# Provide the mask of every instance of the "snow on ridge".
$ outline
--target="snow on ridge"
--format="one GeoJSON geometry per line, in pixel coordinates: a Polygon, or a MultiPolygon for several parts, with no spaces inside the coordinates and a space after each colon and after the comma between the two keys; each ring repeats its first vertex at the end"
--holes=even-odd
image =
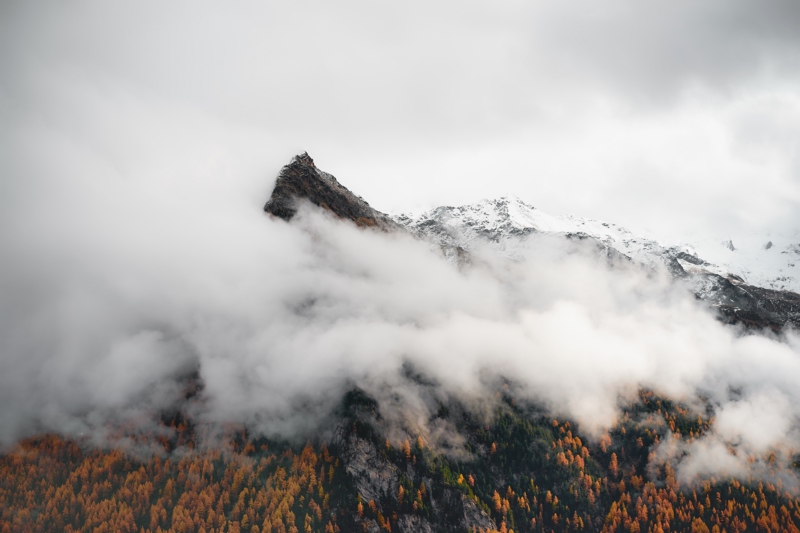
{"type": "Polygon", "coordinates": [[[533,232],[552,234],[583,233],[643,264],[653,267],[664,264],[668,257],[687,255],[700,261],[700,265],[679,258],[679,265],[696,272],[704,271],[726,277],[732,274],[752,284],[767,288],[800,292],[800,233],[796,232],[787,238],[752,236],[751,242],[741,243],[734,239],[691,239],[690,243],[666,244],[654,239],[633,234],[625,228],[612,223],[571,215],[553,215],[546,213],[515,196],[505,196],[460,206],[443,206],[424,212],[397,215],[393,218],[400,224],[440,242],[471,249],[478,239],[496,241],[515,236],[523,236],[533,232]]]}

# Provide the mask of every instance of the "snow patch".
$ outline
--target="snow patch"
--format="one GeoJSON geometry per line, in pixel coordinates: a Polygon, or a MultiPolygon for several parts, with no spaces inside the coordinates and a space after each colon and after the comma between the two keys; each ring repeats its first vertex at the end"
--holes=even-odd
{"type": "Polygon", "coordinates": [[[756,234],[738,237],[736,246],[732,239],[704,238],[697,239],[691,238],[682,243],[667,243],[632,233],[625,228],[612,223],[573,215],[553,215],[544,212],[514,196],[487,200],[461,206],[443,206],[427,211],[403,214],[394,217],[396,222],[441,244],[469,249],[473,248],[479,240],[500,243],[500,252],[513,258],[513,245],[502,241],[536,232],[548,234],[581,234],[591,237],[640,263],[655,268],[677,264],[689,274],[717,274],[737,283],[743,282],[771,289],[800,292],[800,231],[786,236],[756,234]]]}

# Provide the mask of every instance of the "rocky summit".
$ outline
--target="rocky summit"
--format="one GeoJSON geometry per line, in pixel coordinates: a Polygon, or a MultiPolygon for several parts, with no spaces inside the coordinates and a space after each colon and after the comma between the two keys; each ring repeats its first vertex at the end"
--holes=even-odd
{"type": "Polygon", "coordinates": [[[263,210],[288,222],[295,215],[301,202],[308,202],[323,209],[339,218],[351,221],[361,227],[373,227],[385,230],[397,229],[397,224],[386,215],[370,207],[368,203],[354,194],[338,182],[334,176],[318,169],[307,152],[294,157],[290,163],[282,168],[278,177],[273,191],[263,210]]]}

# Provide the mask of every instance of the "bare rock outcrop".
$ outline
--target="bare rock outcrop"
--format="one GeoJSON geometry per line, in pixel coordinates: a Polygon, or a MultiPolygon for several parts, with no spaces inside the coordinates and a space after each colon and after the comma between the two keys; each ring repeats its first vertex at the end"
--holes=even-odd
{"type": "Polygon", "coordinates": [[[289,221],[296,213],[300,202],[306,201],[324,209],[339,218],[351,221],[361,227],[372,227],[387,231],[399,229],[399,225],[386,215],[374,209],[365,201],[340,184],[334,176],[318,169],[307,152],[294,157],[290,163],[281,169],[271,196],[264,207],[264,211],[282,219],[289,221]]]}

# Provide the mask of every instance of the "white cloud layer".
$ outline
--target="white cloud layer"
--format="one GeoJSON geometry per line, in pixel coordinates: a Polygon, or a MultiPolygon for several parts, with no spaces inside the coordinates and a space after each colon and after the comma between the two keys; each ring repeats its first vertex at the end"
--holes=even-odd
{"type": "Polygon", "coordinates": [[[712,454],[729,444],[753,451],[796,445],[798,342],[738,336],[668,283],[631,270],[612,271],[556,241],[532,241],[530,257],[518,264],[498,263],[487,254],[484,267],[459,274],[418,241],[357,231],[307,212],[297,227],[266,219],[260,211],[278,167],[304,148],[357,193],[384,209],[467,201],[511,192],[552,212],[568,212],[648,227],[661,234],[694,230],[726,236],[750,229],[797,230],[800,210],[800,101],[797,97],[800,11],[795,2],[725,1],[603,5],[533,2],[405,4],[374,2],[213,5],[209,3],[61,4],[5,3],[0,10],[0,228],[0,439],[6,442],[41,429],[88,431],[110,419],[139,419],[181,397],[174,378],[199,369],[207,389],[197,415],[210,420],[240,420],[272,433],[312,426],[331,400],[354,382],[377,395],[391,391],[424,410],[425,402],[400,371],[409,361],[458,397],[481,397],[487,370],[516,378],[526,394],[598,431],[615,420],[618,398],[644,385],[690,399],[700,390],[719,405],[718,428],[702,445],[712,454]]]}
{"type": "Polygon", "coordinates": [[[407,235],[364,231],[306,208],[292,224],[267,217],[250,196],[249,187],[231,183],[227,192],[207,185],[202,172],[113,181],[88,165],[55,197],[44,197],[36,210],[16,210],[12,224],[0,232],[4,256],[0,376],[0,438],[7,443],[36,431],[102,432],[107,423],[146,425],[161,410],[182,402],[182,378],[197,370],[205,386],[199,401],[191,403],[194,418],[211,423],[245,423],[256,433],[290,435],[314,429],[330,413],[348,387],[359,386],[378,399],[388,423],[424,432],[433,439],[458,440],[450,431],[430,423],[431,391],[407,378],[408,367],[438,384],[435,394],[460,398],[467,406],[491,405],[496,391],[493,375],[512,379],[516,395],[545,404],[557,414],[577,420],[585,432],[599,435],[617,420],[620,398],[634,396],[638,387],[648,387],[693,404],[701,394],[718,407],[717,424],[707,446],[756,454],[797,445],[799,341],[740,335],[735,329],[722,325],[682,287],[628,263],[610,265],[590,246],[553,237],[530,236],[517,263],[497,258],[490,249],[477,251],[475,265],[459,271],[428,245],[407,235]]]}

